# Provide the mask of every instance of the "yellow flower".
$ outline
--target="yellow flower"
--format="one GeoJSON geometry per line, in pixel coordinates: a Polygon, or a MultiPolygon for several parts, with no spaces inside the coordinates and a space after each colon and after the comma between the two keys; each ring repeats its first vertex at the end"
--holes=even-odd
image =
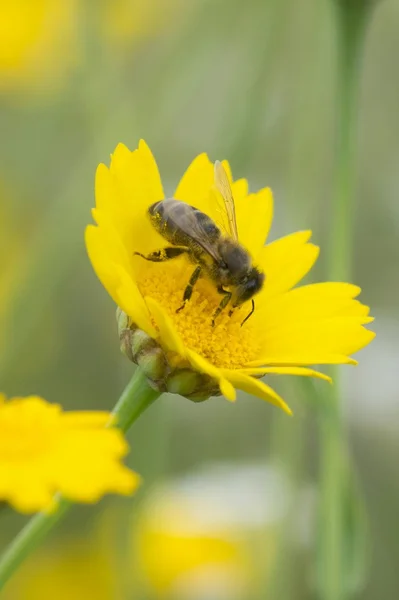
{"type": "Polygon", "coordinates": [[[0,394],[0,500],[5,500],[18,510],[25,513],[51,509],[53,494],[59,492],[65,497],[76,502],[95,503],[106,493],[132,494],[139,482],[139,477],[120,463],[121,458],[127,453],[127,446],[120,432],[115,429],[104,429],[111,416],[105,412],[63,412],[60,406],[51,404],[36,396],[7,399],[0,394]]]}
{"type": "Polygon", "coordinates": [[[56,87],[67,67],[73,64],[77,55],[77,42],[75,17],[77,13],[77,0],[70,0],[63,2],[56,0],[14,0],[1,3],[0,36],[0,90],[13,90],[27,87],[31,89],[40,87],[43,92],[56,87]]]}
{"type": "Polygon", "coordinates": [[[58,600],[86,600],[91,597],[97,600],[114,600],[117,596],[117,573],[114,568],[112,558],[113,548],[107,547],[89,531],[85,531],[81,536],[65,536],[52,543],[50,547],[46,545],[31,555],[28,559],[18,570],[2,594],[3,600],[44,600],[54,598],[58,600]]]}
{"type": "Polygon", "coordinates": [[[152,489],[134,513],[135,517],[132,523],[132,538],[130,566],[129,572],[135,585],[142,584],[149,597],[164,598],[179,598],[183,590],[185,599],[202,597],[207,598],[242,598],[255,597],[258,586],[267,587],[274,564],[276,552],[276,534],[286,515],[287,505],[281,498],[288,488],[281,474],[271,468],[260,468],[254,465],[230,465],[221,463],[177,479],[166,481],[152,489]]]}
{"type": "Polygon", "coordinates": [[[106,0],[102,4],[98,15],[99,21],[100,33],[113,47],[124,46],[130,43],[137,43],[145,39],[156,35],[164,28],[168,22],[173,22],[172,16],[177,8],[175,0],[169,0],[167,4],[162,0],[106,0]]]}
{"type": "MultiPolygon", "coordinates": [[[[241,328],[241,323],[250,310],[248,304],[236,310],[231,318],[225,310],[212,327],[212,315],[221,301],[213,283],[203,279],[198,280],[191,299],[183,310],[176,312],[182,303],[183,293],[194,267],[183,257],[158,264],[134,255],[136,251],[145,254],[168,245],[152,225],[147,215],[148,206],[165,197],[156,162],[144,141],[140,141],[138,149],[131,153],[123,144],[118,145],[111,159],[111,166],[99,165],[96,175],[96,207],[92,213],[98,226],[90,225],[86,231],[86,242],[90,259],[99,278],[116,303],[128,316],[132,324],[156,342],[164,351],[167,365],[165,389],[169,389],[167,377],[174,375],[176,369],[192,369],[212,379],[228,399],[235,400],[235,388],[260,397],[290,412],[282,398],[270,387],[258,378],[263,375],[286,374],[330,378],[308,367],[315,364],[357,364],[350,355],[367,345],[375,335],[363,326],[372,321],[368,308],[355,299],[361,291],[358,287],[345,283],[322,283],[293,288],[308,272],[316,261],[319,249],[309,242],[311,231],[300,231],[264,245],[271,226],[273,209],[272,193],[268,188],[249,194],[247,180],[232,181],[228,162],[223,163],[231,181],[236,207],[239,239],[266,277],[264,286],[256,298],[256,311],[241,328]]],[[[214,169],[206,154],[200,154],[190,165],[175,190],[174,197],[200,209],[222,227],[224,219],[215,200],[214,169]]]]}

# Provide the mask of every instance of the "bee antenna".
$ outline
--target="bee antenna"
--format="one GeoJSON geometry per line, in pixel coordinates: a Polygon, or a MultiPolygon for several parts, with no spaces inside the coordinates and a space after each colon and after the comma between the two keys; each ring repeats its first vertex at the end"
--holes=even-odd
{"type": "Polygon", "coordinates": [[[252,308],[251,310],[244,320],[242,321],[241,326],[241,328],[244,324],[250,317],[253,314],[255,310],[255,306],[254,299],[252,299],[252,308]]]}

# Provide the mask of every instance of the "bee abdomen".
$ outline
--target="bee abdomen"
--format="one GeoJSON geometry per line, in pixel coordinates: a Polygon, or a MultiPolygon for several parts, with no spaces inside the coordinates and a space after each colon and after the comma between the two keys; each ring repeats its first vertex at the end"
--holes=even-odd
{"type": "Polygon", "coordinates": [[[163,235],[168,231],[171,233],[173,233],[171,226],[170,219],[166,211],[164,203],[165,203],[165,200],[161,200],[151,205],[148,210],[148,213],[152,224],[157,231],[163,235]]]}
{"type": "Polygon", "coordinates": [[[209,239],[213,241],[220,237],[220,231],[212,219],[207,215],[198,209],[193,208],[193,209],[197,223],[201,226],[202,230],[206,233],[209,239]]]}
{"type": "Polygon", "coordinates": [[[173,244],[193,245],[193,239],[197,238],[199,234],[205,237],[209,241],[216,241],[220,236],[220,231],[210,217],[198,209],[182,201],[177,200],[173,198],[167,198],[151,205],[148,210],[150,219],[154,227],[162,236],[173,244]]]}

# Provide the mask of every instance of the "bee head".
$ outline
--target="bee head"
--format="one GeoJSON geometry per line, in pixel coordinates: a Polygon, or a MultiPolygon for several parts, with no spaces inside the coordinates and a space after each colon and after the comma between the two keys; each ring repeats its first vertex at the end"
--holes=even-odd
{"type": "Polygon", "coordinates": [[[264,283],[265,275],[255,267],[252,267],[245,275],[235,288],[232,300],[233,306],[238,306],[251,299],[254,295],[260,291],[264,283]]]}

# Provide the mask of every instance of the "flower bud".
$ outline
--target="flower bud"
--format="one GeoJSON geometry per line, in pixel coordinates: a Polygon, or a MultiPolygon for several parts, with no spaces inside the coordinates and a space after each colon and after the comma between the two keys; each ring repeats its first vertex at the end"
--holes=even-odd
{"type": "Polygon", "coordinates": [[[212,396],[220,395],[218,383],[208,375],[193,370],[187,361],[163,349],[161,345],[142,330],[138,328],[119,307],[116,314],[117,318],[121,352],[132,362],[139,366],[146,376],[151,387],[161,392],[175,393],[186,397],[195,402],[202,402],[212,396]]]}

